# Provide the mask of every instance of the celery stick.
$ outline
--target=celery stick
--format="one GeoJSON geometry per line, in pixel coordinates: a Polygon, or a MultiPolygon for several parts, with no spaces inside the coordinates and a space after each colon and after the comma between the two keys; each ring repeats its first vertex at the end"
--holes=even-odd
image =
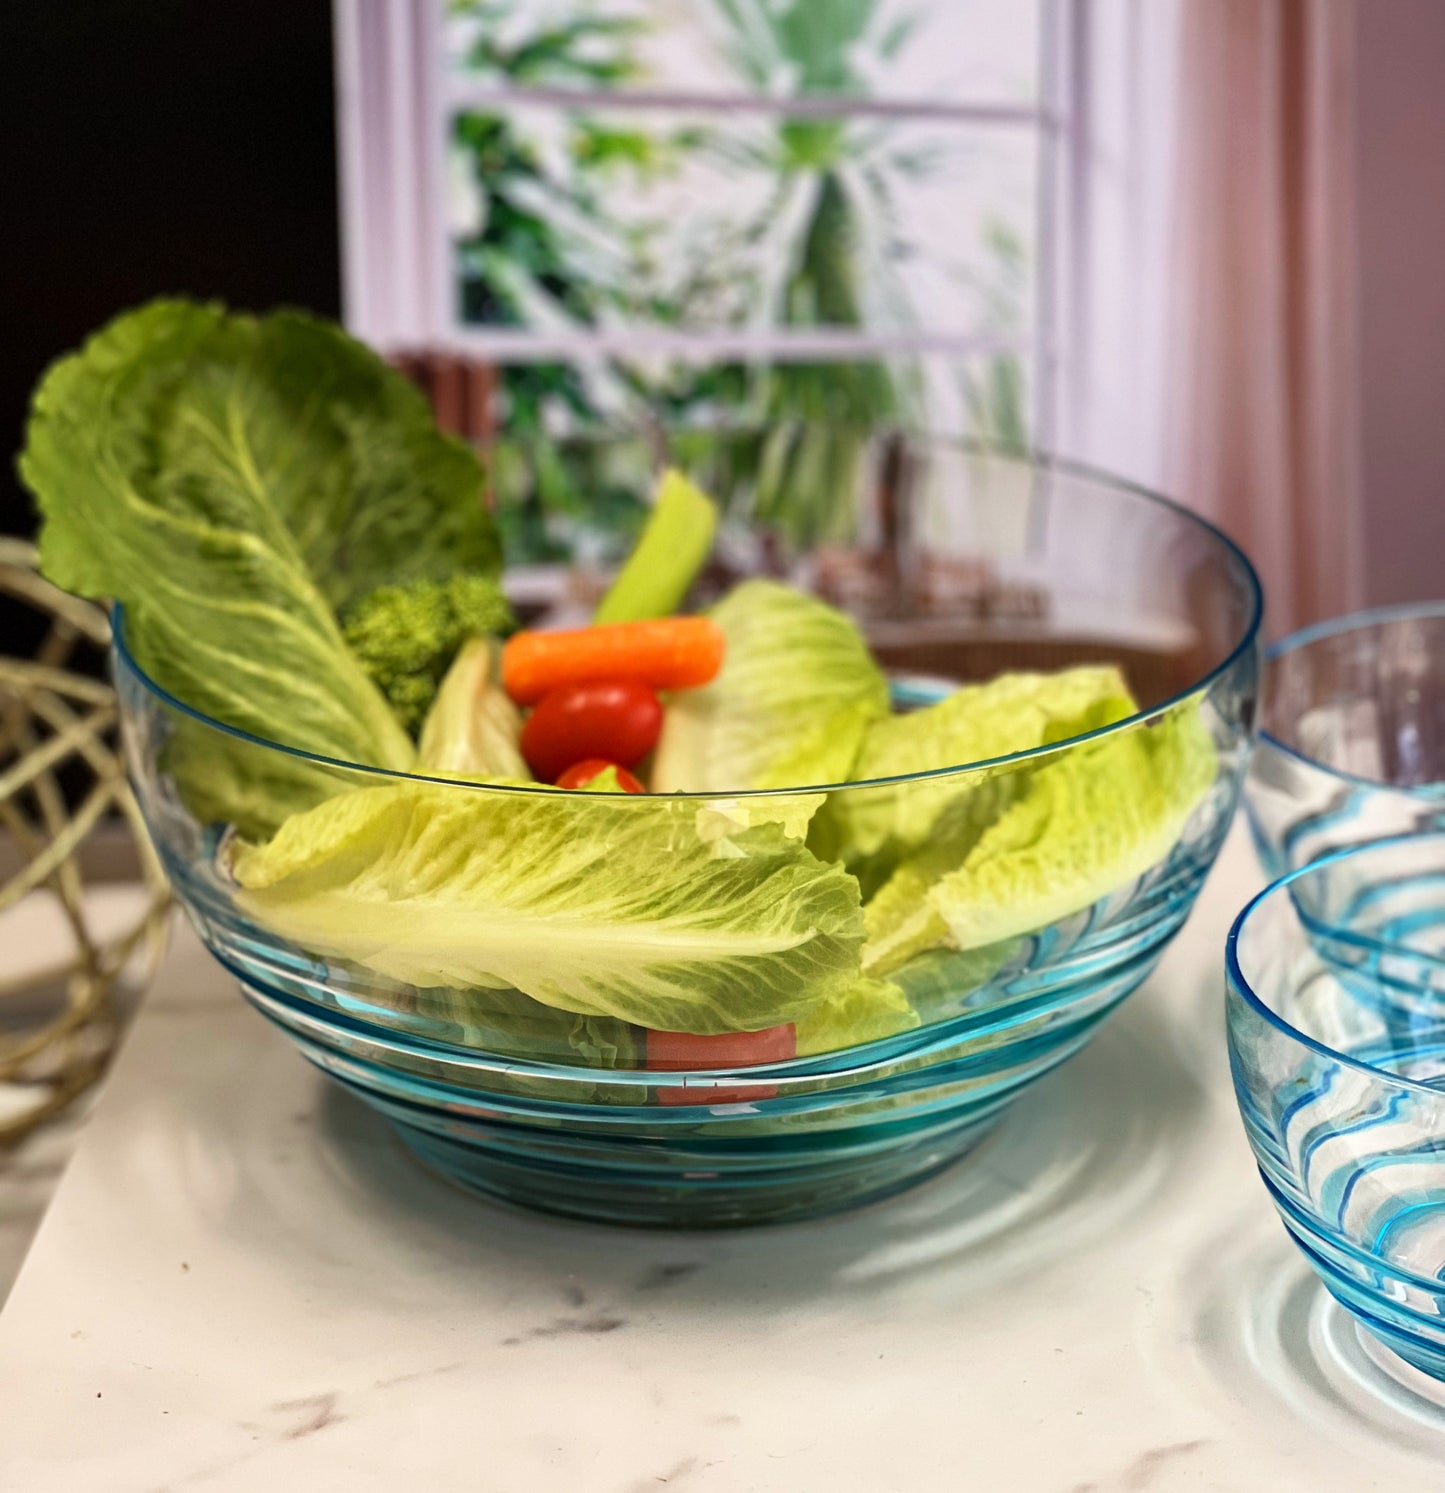
{"type": "Polygon", "coordinates": [[[709,555],[717,522],[717,510],[711,499],[675,469],[669,468],[661,475],[651,516],[634,550],[596,611],[594,623],[610,623],[663,617],[674,614],[709,555]]]}

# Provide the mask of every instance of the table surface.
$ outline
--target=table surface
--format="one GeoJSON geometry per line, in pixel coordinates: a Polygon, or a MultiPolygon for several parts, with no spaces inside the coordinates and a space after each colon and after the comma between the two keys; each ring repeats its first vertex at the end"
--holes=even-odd
{"type": "Polygon", "coordinates": [[[377,1117],[320,1078],[239,996],[186,929],[176,939],[0,1319],[0,1487],[33,1493],[422,1488],[432,1493],[751,1493],[947,1488],[1039,1493],[1196,1490],[1440,1489],[1445,1412],[1387,1378],[1289,1245],[1260,1188],[1233,1105],[1222,1033],[1221,946],[1230,917],[1259,880],[1247,845],[1237,833],[1159,971],[1080,1056],[1032,1090],[972,1158],[908,1195],[829,1221],[723,1234],[644,1233],[552,1220],[473,1199],[416,1166],[377,1117]]]}

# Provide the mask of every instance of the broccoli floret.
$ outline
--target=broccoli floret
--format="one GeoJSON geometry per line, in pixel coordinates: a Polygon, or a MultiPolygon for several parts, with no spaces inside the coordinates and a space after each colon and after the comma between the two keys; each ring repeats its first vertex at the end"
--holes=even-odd
{"type": "Polygon", "coordinates": [[[462,644],[475,635],[505,633],[514,625],[513,615],[496,579],[461,573],[444,582],[426,580],[379,587],[351,606],[342,617],[343,634],[368,674],[386,696],[399,720],[415,736],[420,728],[442,678],[462,644]]]}

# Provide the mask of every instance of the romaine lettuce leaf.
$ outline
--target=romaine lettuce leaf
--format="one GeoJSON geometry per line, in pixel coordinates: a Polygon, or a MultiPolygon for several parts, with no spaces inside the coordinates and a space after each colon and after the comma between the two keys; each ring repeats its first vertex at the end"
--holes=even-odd
{"type": "Polygon", "coordinates": [[[970,950],[1036,931],[1087,907],[1146,872],[1169,853],[1193,810],[1215,779],[1218,757],[1196,698],[1149,725],[1132,728],[1094,744],[1067,749],[1024,777],[1022,791],[982,833],[971,837],[965,829],[951,842],[942,835],[900,866],[868,906],[864,970],[872,976],[885,976],[911,957],[934,946],[970,950]],[[960,850],[962,854],[950,870],[946,862],[960,850]]]}
{"type": "MultiPolygon", "coordinates": [[[[965,864],[987,830],[1015,803],[1028,787],[1031,771],[1021,766],[978,777],[971,791],[958,791],[939,816],[923,845],[889,869],[884,868],[882,886],[866,887],[867,910],[865,914],[870,937],[864,956],[877,962],[886,956],[886,969],[893,970],[917,953],[951,943],[946,922],[929,901],[929,892],[942,879],[965,864]]],[[[865,873],[879,865],[880,856],[863,868],[865,873]]]]}
{"type": "Polygon", "coordinates": [[[721,792],[820,785],[849,778],[865,730],[888,711],[888,686],[854,623],[840,611],[775,581],[751,580],[739,585],[710,613],[726,635],[727,649],[722,670],[711,685],[673,695],[668,704],[651,777],[654,792],[721,792]]]}
{"type": "Polygon", "coordinates": [[[889,981],[897,985],[925,1023],[949,1019],[971,1009],[987,1009],[996,1003],[987,987],[1014,960],[1022,945],[1023,940],[1010,939],[968,950],[936,948],[909,959],[889,976],[889,981]]]}
{"type": "MultiPolygon", "coordinates": [[[[331,325],[291,312],[264,317],[230,316],[217,306],[163,300],[119,318],[47,373],[36,394],[20,470],[42,509],[41,562],[47,576],[71,592],[125,602],[128,641],[140,665],[165,688],[199,711],[259,736],[339,760],[404,770],[414,762],[411,741],[342,639],[334,610],[382,581],[496,569],[500,559],[493,527],[480,505],[481,471],[469,450],[437,432],[421,393],[370,351],[331,325]]],[[[257,793],[241,753],[214,782],[204,782],[205,753],[186,750],[176,766],[180,788],[223,819],[255,808],[257,793]]]]}
{"type": "Polygon", "coordinates": [[[511,779],[525,782],[531,775],[518,747],[521,725],[520,712],[500,686],[496,644],[489,638],[477,638],[464,645],[444,677],[421,730],[418,758],[420,770],[480,780],[511,779]]]}
{"type": "Polygon", "coordinates": [[[709,799],[696,809],[696,828],[700,837],[711,844],[734,835],[740,830],[766,823],[777,823],[790,838],[805,840],[811,818],[824,803],[826,794],[772,794],[755,798],[709,799]]]}
{"type": "MultiPolygon", "coordinates": [[[[1114,666],[1086,666],[1050,674],[1008,673],[983,684],[964,686],[935,705],[874,721],[864,737],[853,774],[861,783],[983,761],[1047,745],[1124,719],[1137,709],[1120,672],[1114,666]]],[[[923,844],[950,803],[975,792],[984,780],[980,773],[849,790],[831,796],[813,841],[820,852],[843,860],[863,880],[865,900],[902,858],[923,844]]]]}
{"type": "Polygon", "coordinates": [[[696,833],[696,804],[680,800],[467,788],[408,782],[346,793],[286,822],[267,846],[239,845],[231,858],[241,906],[259,922],[308,951],[347,959],[414,987],[512,987],[545,1004],[582,1015],[609,1016],[650,1028],[707,1034],[764,1028],[800,1018],[839,977],[856,978],[864,931],[856,883],[842,868],[820,862],[778,824],[762,823],[710,844],[696,833]]]}
{"type": "Polygon", "coordinates": [[[827,989],[795,1023],[796,1050],[800,1058],[880,1039],[917,1027],[921,1019],[898,984],[858,977],[840,981],[827,989]]]}
{"type": "Polygon", "coordinates": [[[614,764],[609,764],[582,786],[579,791],[591,793],[623,793],[627,791],[621,781],[618,768],[614,764]]]}
{"type": "Polygon", "coordinates": [[[474,986],[463,989],[442,987],[416,990],[412,1011],[438,1025],[434,1037],[495,1053],[531,1060],[610,1069],[642,1067],[645,1059],[643,1033],[630,1025],[611,1018],[577,1015],[537,1002],[511,988],[486,988],[474,986]]]}

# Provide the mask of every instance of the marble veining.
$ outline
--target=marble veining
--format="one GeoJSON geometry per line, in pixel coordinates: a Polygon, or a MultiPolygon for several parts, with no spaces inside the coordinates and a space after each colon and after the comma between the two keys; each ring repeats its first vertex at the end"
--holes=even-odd
{"type": "Polygon", "coordinates": [[[559,1316],[546,1323],[533,1327],[518,1335],[505,1337],[500,1340],[503,1347],[514,1347],[526,1342],[578,1334],[587,1335],[600,1335],[614,1332],[627,1326],[627,1318],[597,1312],[585,1317],[559,1316]]]}
{"type": "Polygon", "coordinates": [[[1117,1476],[1102,1483],[1092,1481],[1075,1484],[1069,1493],[1142,1493],[1158,1485],[1158,1478],[1171,1463],[1198,1451],[1208,1444],[1203,1438],[1150,1448],[1142,1452],[1117,1476]]]}
{"type": "Polygon", "coordinates": [[[269,1407],[273,1412],[286,1416],[297,1415],[297,1422],[280,1433],[284,1440],[298,1440],[306,1436],[315,1434],[341,1422],[346,1418],[337,1411],[337,1393],[328,1393],[295,1400],[283,1401],[269,1407]]]}
{"type": "Polygon", "coordinates": [[[683,1484],[690,1474],[699,1468],[699,1459],[693,1455],[681,1459],[664,1472],[632,1482],[625,1493],[658,1493],[658,1488],[675,1488],[683,1484]]]}
{"type": "Polygon", "coordinates": [[[650,1267],[636,1283],[635,1290],[640,1293],[663,1290],[693,1275],[705,1267],[702,1261],[665,1261],[650,1267]]]}

